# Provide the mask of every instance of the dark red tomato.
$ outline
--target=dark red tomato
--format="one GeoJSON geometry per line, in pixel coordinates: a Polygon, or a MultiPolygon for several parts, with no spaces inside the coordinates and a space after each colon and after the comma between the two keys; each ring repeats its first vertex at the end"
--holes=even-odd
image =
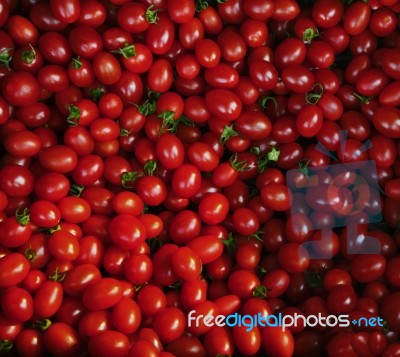
{"type": "Polygon", "coordinates": [[[62,31],[69,25],[55,18],[52,11],[49,3],[36,2],[34,6],[31,9],[30,14],[30,18],[33,24],[39,29],[45,31],[62,31]]]}
{"type": "Polygon", "coordinates": [[[218,163],[218,157],[212,147],[205,143],[197,142],[190,145],[187,150],[187,155],[190,162],[197,167],[200,171],[207,172],[211,172],[217,167],[218,163]]]}
{"type": "Polygon", "coordinates": [[[169,0],[167,3],[167,8],[169,15],[174,22],[180,24],[185,23],[189,21],[194,17],[195,11],[195,0],[186,0],[182,1],[176,0],[169,0]]]}
{"type": "Polygon", "coordinates": [[[45,349],[43,341],[42,332],[38,330],[32,329],[25,329],[19,333],[18,337],[15,342],[16,348],[19,354],[29,357],[39,357],[45,355],[45,349]]]}
{"type": "Polygon", "coordinates": [[[261,329],[261,333],[262,345],[265,352],[273,356],[288,357],[292,356],[294,351],[294,342],[292,334],[289,329],[283,330],[279,327],[267,326],[261,329]]]}
{"type": "Polygon", "coordinates": [[[207,224],[218,224],[222,222],[226,217],[228,213],[229,209],[229,203],[226,197],[219,193],[210,193],[203,197],[200,202],[198,209],[198,213],[202,221],[207,224]]]}
{"type": "Polygon", "coordinates": [[[242,112],[235,122],[234,127],[242,136],[250,140],[262,140],[267,138],[270,134],[272,130],[271,122],[267,116],[261,112],[253,111],[242,111],[242,112]]]}
{"type": "Polygon", "coordinates": [[[172,177],[172,188],[174,192],[178,197],[185,198],[189,198],[195,195],[199,190],[201,186],[201,174],[199,170],[195,165],[186,164],[178,167],[175,171],[172,177]]]}
{"type": "Polygon", "coordinates": [[[248,299],[252,297],[255,289],[260,285],[260,281],[258,277],[252,271],[243,269],[238,269],[231,273],[228,279],[228,286],[230,293],[236,295],[241,299],[248,299]]]}
{"type": "Polygon", "coordinates": [[[35,314],[43,318],[48,318],[54,315],[58,310],[61,305],[63,296],[63,292],[62,285],[56,281],[51,281],[49,280],[42,283],[34,296],[34,310],[35,314]]]}
{"type": "Polygon", "coordinates": [[[315,67],[322,68],[328,68],[332,66],[335,60],[334,52],[332,48],[328,42],[319,40],[317,41],[313,41],[309,47],[307,51],[307,58],[310,64],[315,67]]]}
{"type": "Polygon", "coordinates": [[[369,28],[372,34],[379,37],[383,37],[390,36],[395,30],[397,26],[397,18],[395,13],[391,9],[386,7],[381,8],[376,10],[371,13],[369,24],[369,28]]]}
{"type": "Polygon", "coordinates": [[[237,33],[228,29],[224,31],[219,35],[217,39],[217,43],[220,48],[221,54],[221,58],[228,62],[236,62],[241,60],[245,57],[246,53],[246,44],[243,38],[237,33]]]}
{"type": "Polygon", "coordinates": [[[154,176],[146,176],[139,179],[136,185],[136,191],[143,203],[150,206],[157,206],[164,202],[168,195],[168,191],[166,186],[164,182],[160,177],[154,176]]]}
{"type": "Polygon", "coordinates": [[[187,247],[181,247],[174,252],[171,257],[172,267],[176,275],[180,278],[186,281],[196,280],[200,276],[202,264],[200,259],[197,255],[191,248],[187,247]]]}
{"type": "Polygon", "coordinates": [[[23,254],[16,253],[10,253],[0,258],[0,287],[5,288],[17,285],[25,279],[29,272],[30,268],[30,264],[23,254]]]}
{"type": "Polygon", "coordinates": [[[299,15],[300,11],[300,9],[298,3],[292,0],[282,0],[284,1],[275,2],[274,11],[272,17],[273,20],[280,21],[289,21],[294,19],[299,15]]]}
{"type": "Polygon", "coordinates": [[[215,67],[219,63],[221,56],[221,51],[217,43],[210,39],[202,39],[197,42],[195,46],[195,56],[198,62],[202,67],[209,68],[215,67]]]}
{"type": "Polygon", "coordinates": [[[379,99],[379,103],[384,106],[399,106],[400,104],[400,98],[398,89],[400,88],[400,81],[395,81],[390,83],[380,92],[379,99]]]}
{"type": "Polygon", "coordinates": [[[107,331],[102,331],[92,336],[89,341],[88,347],[90,355],[101,357],[115,356],[116,357],[124,357],[128,355],[129,347],[129,342],[128,337],[124,334],[120,332],[111,330],[105,330],[107,331]]]}
{"type": "Polygon", "coordinates": [[[121,300],[123,292],[122,287],[119,281],[113,278],[104,278],[90,285],[84,292],[82,300],[85,307],[91,310],[101,310],[109,308],[117,304],[121,300]]]}
{"type": "Polygon", "coordinates": [[[103,162],[99,156],[95,155],[85,155],[78,158],[77,165],[71,173],[71,175],[75,183],[79,185],[86,186],[93,184],[100,178],[103,172],[104,166],[103,162]]]}
{"type": "Polygon", "coordinates": [[[314,20],[318,27],[326,28],[330,28],[338,24],[342,18],[344,11],[344,7],[341,1],[337,0],[331,0],[327,1],[319,0],[313,5],[312,10],[312,19],[314,20]]]}
{"type": "Polygon", "coordinates": [[[5,347],[10,347],[10,343],[11,343],[15,340],[22,330],[23,328],[23,324],[21,323],[10,321],[4,317],[4,316],[1,312],[0,317],[0,339],[5,342],[5,347]]]}
{"type": "Polygon", "coordinates": [[[313,137],[317,135],[321,129],[323,124],[323,116],[322,112],[318,106],[312,105],[305,105],[299,112],[296,118],[296,127],[299,134],[304,137],[313,137]]]}
{"type": "Polygon", "coordinates": [[[397,108],[389,106],[383,106],[378,108],[374,111],[373,118],[373,123],[378,132],[388,137],[393,138],[400,138],[400,112],[397,108]]]}
{"type": "Polygon", "coordinates": [[[51,147],[43,149],[40,153],[39,157],[39,161],[43,168],[47,169],[46,170],[60,173],[64,173],[69,172],[73,170],[77,164],[77,156],[75,152],[70,147],[60,145],[56,145],[51,147]]]}
{"type": "Polygon", "coordinates": [[[389,82],[389,78],[386,75],[381,69],[373,68],[367,68],[361,72],[356,82],[356,88],[358,93],[364,96],[378,96],[380,93],[386,86],[389,82]]]}
{"type": "Polygon", "coordinates": [[[281,74],[282,80],[286,87],[293,92],[302,94],[307,92],[311,90],[314,83],[314,78],[312,72],[305,67],[300,65],[289,65],[283,69],[281,74]]]}
{"type": "Polygon", "coordinates": [[[96,28],[102,25],[106,19],[107,11],[105,7],[102,3],[95,0],[85,0],[80,3],[80,11],[79,18],[77,22],[78,24],[85,25],[96,28]]]}
{"type": "Polygon", "coordinates": [[[279,249],[278,256],[279,263],[284,270],[289,273],[295,274],[300,273],[307,269],[310,263],[309,255],[307,251],[301,244],[297,243],[286,243],[279,249]]]}
{"type": "Polygon", "coordinates": [[[50,172],[52,173],[46,173],[37,179],[35,185],[35,193],[38,199],[43,199],[48,200],[53,202],[58,201],[67,195],[69,191],[70,185],[69,181],[63,174],[50,172]]]}
{"type": "Polygon", "coordinates": [[[30,207],[30,221],[38,227],[45,227],[47,228],[54,227],[60,222],[61,216],[60,212],[56,205],[50,201],[40,200],[36,200],[30,207]]]}
{"type": "Polygon", "coordinates": [[[210,236],[200,236],[194,239],[187,243],[187,247],[191,248],[196,254],[200,259],[203,264],[207,264],[213,262],[221,256],[223,252],[223,244],[217,236],[208,235],[210,236]]]}
{"type": "Polygon", "coordinates": [[[397,62],[396,59],[400,52],[399,49],[395,48],[391,48],[389,49],[383,53],[382,57],[382,63],[381,63],[383,71],[392,78],[396,80],[400,80],[400,67],[397,62]]]}
{"type": "Polygon", "coordinates": [[[207,351],[210,355],[219,355],[217,354],[226,355],[232,355],[234,350],[234,340],[230,330],[222,327],[215,326],[208,331],[204,336],[204,346],[207,351]]]}
{"type": "Polygon", "coordinates": [[[209,109],[214,115],[227,121],[232,121],[238,118],[242,110],[242,104],[238,96],[231,91],[223,89],[215,89],[207,92],[205,97],[206,103],[209,109]]]}
{"type": "Polygon", "coordinates": [[[27,290],[20,288],[12,288],[7,290],[2,297],[1,303],[2,305],[2,309],[6,318],[12,321],[24,322],[30,319],[33,315],[33,300],[31,294],[27,290]]]}
{"type": "Polygon", "coordinates": [[[100,263],[103,256],[104,248],[102,243],[100,239],[94,236],[89,235],[84,237],[79,240],[80,248],[80,253],[78,257],[75,261],[76,264],[86,264],[84,263],[92,264],[98,267],[100,266],[100,263]]]}
{"type": "Polygon", "coordinates": [[[92,64],[89,60],[81,58],[74,58],[71,63],[68,67],[68,76],[71,82],[78,87],[87,87],[93,83],[95,79],[95,75],[92,64]]]}
{"type": "Polygon", "coordinates": [[[88,26],[74,26],[71,31],[68,38],[69,46],[72,51],[76,55],[85,59],[93,59],[96,55],[102,51],[103,45],[102,39],[100,34],[94,29],[88,26]]]}
{"type": "Polygon", "coordinates": [[[7,1],[4,0],[0,2],[0,26],[2,27],[6,22],[9,16],[10,11],[9,6],[7,2],[7,1]]]}
{"type": "Polygon", "coordinates": [[[396,153],[395,155],[396,149],[393,140],[389,138],[385,137],[381,135],[376,135],[371,139],[372,147],[369,152],[369,157],[376,162],[377,168],[383,169],[391,167],[395,163],[396,157],[396,153]]]}
{"type": "Polygon", "coordinates": [[[127,71],[122,71],[121,77],[118,82],[111,86],[111,90],[114,94],[118,95],[124,104],[132,103],[137,104],[141,101],[143,93],[143,85],[141,77],[135,73],[131,73],[127,71]]]}
{"type": "Polygon", "coordinates": [[[204,30],[204,32],[210,35],[218,35],[222,30],[222,20],[218,12],[215,8],[211,6],[207,6],[199,12],[197,16],[201,22],[203,26],[204,30]]]}
{"type": "Polygon", "coordinates": [[[182,311],[177,308],[173,307],[168,307],[160,312],[155,316],[153,328],[158,335],[160,339],[163,343],[168,343],[180,337],[184,333],[185,327],[185,317],[182,311]]]}
{"type": "Polygon", "coordinates": [[[79,322],[79,333],[82,338],[86,341],[88,337],[90,337],[102,331],[111,330],[112,326],[111,316],[111,312],[108,310],[100,310],[98,311],[90,311],[86,312],[79,322]]]}
{"type": "Polygon", "coordinates": [[[233,68],[227,64],[221,63],[214,67],[206,69],[204,73],[205,79],[208,84],[215,88],[230,89],[234,87],[238,84],[239,80],[239,76],[237,71],[233,68]]]}
{"type": "Polygon", "coordinates": [[[36,45],[39,37],[38,31],[32,22],[27,18],[22,16],[16,15],[12,15],[14,16],[9,17],[6,25],[8,33],[12,39],[17,45],[21,46],[30,44],[32,45],[36,45]]]}
{"type": "Polygon", "coordinates": [[[138,195],[132,192],[126,191],[122,191],[114,196],[112,204],[114,209],[116,213],[121,214],[127,214],[135,216],[139,216],[143,210],[143,203],[138,195]]]}
{"type": "Polygon", "coordinates": [[[291,204],[292,196],[291,198],[291,193],[287,187],[283,184],[279,183],[272,183],[262,188],[261,193],[261,197],[262,201],[267,207],[276,211],[285,211],[289,209],[291,204]]]}
{"type": "Polygon", "coordinates": [[[0,170],[0,187],[3,192],[9,197],[20,198],[29,196],[32,192],[34,188],[35,184],[35,180],[31,172],[25,167],[17,165],[9,165],[0,170]]]}
{"type": "Polygon", "coordinates": [[[370,20],[371,14],[371,9],[369,5],[362,2],[356,2],[351,4],[344,14],[343,21],[343,26],[347,33],[351,35],[357,35],[363,32],[368,26],[370,20]]]}
{"type": "Polygon", "coordinates": [[[38,101],[40,97],[40,87],[38,82],[34,76],[26,72],[12,72],[2,80],[2,92],[5,99],[12,105],[23,107],[26,106],[31,105],[38,101]]]}
{"type": "Polygon", "coordinates": [[[245,355],[252,355],[256,354],[259,350],[261,346],[261,338],[260,331],[258,327],[253,327],[250,331],[246,326],[243,325],[239,326],[234,326],[232,330],[232,336],[235,342],[235,344],[238,350],[245,355]]]}
{"type": "Polygon", "coordinates": [[[62,1],[54,0],[50,0],[50,6],[53,13],[56,18],[61,21],[67,23],[71,23],[75,22],[79,19],[80,13],[80,2],[77,0],[60,0],[62,1]]]}
{"type": "Polygon", "coordinates": [[[93,70],[95,75],[100,82],[106,85],[112,85],[116,83],[120,80],[121,76],[121,67],[118,61],[112,54],[105,52],[100,52],[95,55],[93,62],[93,70]]]}
{"type": "Polygon", "coordinates": [[[51,63],[60,65],[68,63],[71,59],[72,53],[67,40],[65,36],[57,32],[46,32],[42,34],[39,40],[39,49],[44,59],[51,63]]]}
{"type": "Polygon", "coordinates": [[[119,10],[117,16],[117,21],[119,26],[126,31],[130,33],[140,33],[145,31],[149,28],[150,24],[156,22],[158,17],[157,12],[150,7],[149,6],[146,10],[146,6],[140,3],[125,3],[119,10]]]}
{"type": "Polygon", "coordinates": [[[165,168],[170,169],[175,169],[182,165],[184,158],[184,147],[182,143],[179,138],[172,134],[166,133],[161,135],[159,139],[156,143],[156,151],[158,159],[165,168]]]}
{"type": "Polygon", "coordinates": [[[89,217],[91,213],[91,208],[88,202],[82,198],[78,197],[71,196],[67,196],[62,199],[58,202],[58,208],[60,211],[62,219],[71,223],[80,223],[86,221],[89,217]]]}
{"type": "Polygon", "coordinates": [[[134,333],[139,327],[141,323],[141,312],[139,307],[137,303],[133,300],[124,296],[113,308],[112,313],[112,320],[114,328],[119,331],[127,335],[134,333]]]}
{"type": "Polygon", "coordinates": [[[278,82],[278,73],[276,69],[273,64],[264,60],[261,59],[250,62],[249,73],[251,79],[254,84],[262,89],[267,90],[271,90],[275,87],[278,82]]]}
{"type": "Polygon", "coordinates": [[[366,254],[361,255],[357,255],[351,264],[351,273],[354,279],[358,281],[366,283],[371,282],[377,279],[384,274],[386,267],[386,260],[382,255],[366,254]]]}
{"type": "Polygon", "coordinates": [[[274,10],[274,1],[268,0],[249,0],[243,2],[243,9],[246,14],[250,17],[257,20],[264,21],[268,19],[273,16],[274,10]]]}
{"type": "Polygon", "coordinates": [[[240,33],[244,40],[247,46],[254,48],[256,48],[264,44],[268,37],[268,27],[264,22],[253,19],[247,19],[240,25],[240,33]]]}
{"type": "Polygon", "coordinates": [[[48,244],[48,248],[53,257],[62,261],[71,261],[76,259],[79,255],[79,243],[77,238],[71,233],[63,230],[60,230],[53,233],[50,238],[48,244]]]}
{"type": "Polygon", "coordinates": [[[115,217],[111,220],[109,228],[110,236],[114,243],[118,246],[124,249],[133,249],[143,242],[146,237],[146,233],[145,229],[143,225],[136,217],[128,215],[123,214],[115,217]]]}
{"type": "Polygon", "coordinates": [[[152,91],[163,93],[169,90],[172,84],[173,78],[173,73],[171,64],[165,59],[160,58],[154,61],[152,65],[147,74],[147,81],[150,88],[152,91]]]}
{"type": "Polygon", "coordinates": [[[139,254],[135,255],[132,255],[124,260],[124,272],[126,279],[132,283],[137,285],[141,285],[146,283],[150,280],[153,270],[153,266],[152,262],[149,257],[143,254],[139,254]]]}
{"type": "Polygon", "coordinates": [[[80,338],[76,330],[72,327],[66,323],[56,322],[51,325],[43,334],[43,341],[47,351],[54,355],[65,356],[73,356],[81,353],[82,349],[80,338]]]}
{"type": "Polygon", "coordinates": [[[172,46],[174,38],[175,32],[174,25],[169,16],[165,13],[159,13],[157,23],[151,24],[146,32],[145,37],[145,41],[147,46],[153,54],[161,55],[167,53],[172,46]]]}
{"type": "Polygon", "coordinates": [[[280,70],[289,65],[296,64],[301,65],[306,57],[307,51],[306,47],[303,41],[299,39],[295,38],[288,38],[280,43],[275,49],[274,54],[274,63],[280,70]]]}
{"type": "Polygon", "coordinates": [[[48,122],[50,118],[51,114],[50,110],[48,106],[42,103],[38,102],[31,105],[19,108],[18,109],[15,114],[19,121],[20,121],[28,127],[31,128],[39,128],[43,129],[42,126],[48,122]]]}
{"type": "Polygon", "coordinates": [[[90,285],[100,280],[101,276],[99,269],[95,265],[89,264],[81,264],[76,266],[71,270],[68,273],[65,278],[62,282],[63,288],[66,293],[72,296],[81,296],[86,288],[90,285]]]}
{"type": "Polygon", "coordinates": [[[232,222],[235,229],[240,235],[245,236],[249,236],[257,232],[259,228],[259,221],[258,217],[255,212],[254,212],[248,208],[242,207],[243,208],[238,208],[234,210],[232,218],[232,222]]]}

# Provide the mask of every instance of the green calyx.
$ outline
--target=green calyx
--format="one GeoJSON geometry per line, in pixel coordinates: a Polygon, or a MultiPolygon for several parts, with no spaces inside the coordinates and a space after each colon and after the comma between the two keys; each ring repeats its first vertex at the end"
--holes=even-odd
{"type": "Polygon", "coordinates": [[[80,197],[85,187],[80,185],[74,184],[70,186],[69,195],[76,197],[80,197]]]}
{"type": "Polygon", "coordinates": [[[47,319],[37,319],[33,325],[33,327],[41,331],[46,331],[52,324],[51,320],[47,319]]]}
{"type": "Polygon", "coordinates": [[[264,156],[259,158],[258,163],[258,170],[260,173],[264,171],[266,167],[270,164],[278,161],[280,154],[280,150],[274,147],[272,147],[270,151],[264,156]]]}
{"type": "Polygon", "coordinates": [[[239,136],[239,133],[233,129],[233,123],[232,125],[228,125],[224,127],[223,131],[220,137],[220,142],[221,144],[225,144],[231,137],[239,136]]]}
{"type": "Polygon", "coordinates": [[[19,224],[23,225],[21,226],[27,226],[30,222],[29,208],[25,208],[21,213],[18,208],[17,211],[16,209],[15,216],[19,224]]]}
{"type": "Polygon", "coordinates": [[[116,51],[111,51],[122,55],[124,58],[128,59],[128,58],[136,56],[136,49],[134,45],[126,43],[124,47],[116,51]]]}
{"type": "Polygon", "coordinates": [[[238,161],[238,157],[237,152],[230,157],[230,160],[229,160],[232,167],[233,168],[237,171],[239,172],[243,172],[248,171],[247,162],[246,160],[238,161]]]}
{"type": "Polygon", "coordinates": [[[319,37],[319,32],[317,29],[313,28],[306,28],[303,33],[302,40],[303,38],[303,41],[309,44],[311,44],[312,40],[318,37],[319,37]]]}
{"type": "Polygon", "coordinates": [[[95,88],[91,88],[90,91],[90,96],[92,100],[96,102],[97,101],[102,97],[105,93],[104,89],[102,85],[98,86],[100,87],[95,88]]]}
{"type": "Polygon", "coordinates": [[[0,351],[5,351],[5,352],[9,351],[13,348],[13,344],[12,342],[8,340],[3,339],[1,340],[0,341],[0,351]]]}
{"type": "Polygon", "coordinates": [[[275,97],[269,96],[264,96],[259,99],[259,105],[264,109],[266,109],[269,103],[272,102],[274,105],[275,110],[279,109],[278,108],[278,103],[275,97]]]}
{"type": "Polygon", "coordinates": [[[71,104],[67,106],[67,110],[69,111],[69,115],[66,120],[69,125],[73,127],[78,125],[79,124],[80,116],[80,112],[79,108],[74,105],[71,104]]]}
{"type": "Polygon", "coordinates": [[[254,290],[252,294],[254,296],[252,297],[261,298],[266,298],[268,297],[268,293],[269,289],[262,285],[258,285],[254,290]]]}
{"type": "Polygon", "coordinates": [[[127,188],[133,188],[134,184],[134,183],[138,178],[143,176],[143,173],[139,172],[124,172],[121,176],[121,183],[122,187],[127,188]]]}
{"type": "Polygon", "coordinates": [[[24,251],[24,256],[31,262],[33,262],[36,258],[37,254],[35,250],[30,246],[29,248],[24,251]]]}
{"type": "Polygon", "coordinates": [[[144,170],[145,172],[148,176],[152,176],[156,170],[157,168],[157,162],[153,160],[147,160],[144,166],[144,170]]]}
{"type": "Polygon", "coordinates": [[[305,102],[311,105],[316,105],[321,98],[323,94],[324,90],[322,84],[318,83],[315,83],[310,91],[305,94],[305,102]]]}
{"type": "Polygon", "coordinates": [[[79,57],[72,58],[72,68],[77,69],[81,68],[82,66],[82,62],[80,61],[80,57],[78,56],[79,57]]]}
{"type": "Polygon", "coordinates": [[[67,274],[65,272],[61,273],[59,271],[57,266],[55,270],[53,273],[53,274],[48,277],[50,281],[58,282],[62,282],[65,278],[67,274]]]}
{"type": "Polygon", "coordinates": [[[28,64],[32,64],[36,59],[36,53],[34,48],[32,47],[34,46],[28,45],[30,46],[30,50],[23,50],[21,53],[21,60],[26,63],[28,64]]]}
{"type": "Polygon", "coordinates": [[[156,24],[159,18],[158,16],[158,12],[162,11],[159,9],[157,9],[153,10],[155,6],[154,4],[153,4],[149,6],[146,11],[145,16],[147,20],[150,24],[156,24]]]}

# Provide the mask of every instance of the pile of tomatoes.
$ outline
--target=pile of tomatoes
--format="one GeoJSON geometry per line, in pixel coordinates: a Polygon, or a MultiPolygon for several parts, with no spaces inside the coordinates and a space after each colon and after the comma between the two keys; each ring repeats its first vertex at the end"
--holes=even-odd
{"type": "Polygon", "coordinates": [[[400,1],[396,0],[218,0],[0,0],[0,354],[5,356],[186,357],[247,356],[296,357],[400,357],[400,123],[400,1]],[[348,315],[350,319],[380,317],[384,326],[303,326],[279,327],[211,326],[201,319],[189,325],[188,314],[193,311],[192,318],[209,315],[348,315]],[[308,179],[311,172],[319,172],[320,186],[313,194],[293,192],[286,175],[296,169],[298,183],[308,179]],[[360,181],[342,168],[373,162],[373,170],[364,170],[363,180],[377,183],[360,189],[360,181]],[[352,254],[347,248],[363,253],[365,244],[370,238],[379,243],[379,252],[352,254]],[[328,231],[332,238],[311,254],[305,244],[321,241],[328,231]],[[343,189],[328,190],[337,170],[343,189]],[[363,210],[349,216],[359,200],[366,197],[363,210]],[[345,224],[335,225],[336,213],[345,224]]]}

